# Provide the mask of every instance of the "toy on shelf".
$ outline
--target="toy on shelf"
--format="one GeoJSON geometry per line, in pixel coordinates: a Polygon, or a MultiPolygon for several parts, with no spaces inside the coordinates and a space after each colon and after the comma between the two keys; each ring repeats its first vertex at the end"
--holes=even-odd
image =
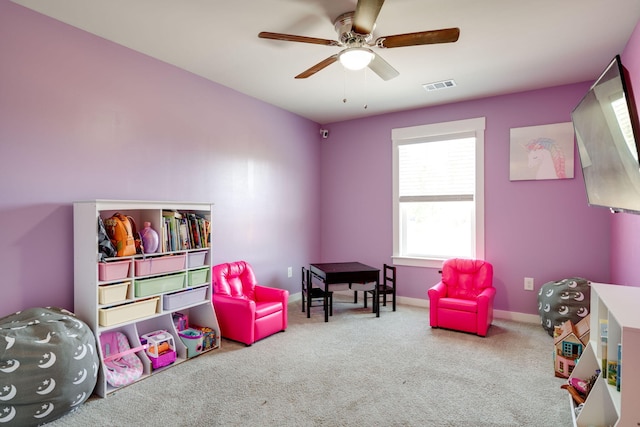
{"type": "Polygon", "coordinates": [[[172,314],[174,325],[177,331],[182,331],[188,328],[189,326],[188,317],[186,314],[178,313],[180,312],[176,312],[172,314]]]}
{"type": "Polygon", "coordinates": [[[217,347],[217,338],[215,330],[209,327],[203,326],[192,325],[192,328],[196,330],[201,331],[203,335],[202,338],[202,352],[204,352],[217,347]]]}
{"type": "Polygon", "coordinates": [[[590,315],[586,315],[582,320],[575,324],[570,320],[566,321],[560,326],[556,326],[554,330],[554,352],[553,357],[554,361],[555,377],[568,378],[581,355],[583,350],[589,341],[590,331],[590,315]]]}
{"type": "Polygon", "coordinates": [[[172,364],[176,359],[176,354],[174,337],[165,330],[159,330],[141,336],[141,342],[147,345],[146,353],[151,361],[153,369],[157,369],[172,364]]]}
{"type": "Polygon", "coordinates": [[[192,328],[189,328],[182,331],[178,332],[179,337],[187,348],[187,357],[190,358],[195,356],[202,352],[203,336],[203,332],[192,328]]]}
{"type": "Polygon", "coordinates": [[[584,403],[595,383],[601,372],[598,368],[592,376],[587,379],[582,379],[573,377],[568,379],[567,383],[561,386],[562,389],[566,389],[570,394],[574,400],[576,407],[584,403]]]}

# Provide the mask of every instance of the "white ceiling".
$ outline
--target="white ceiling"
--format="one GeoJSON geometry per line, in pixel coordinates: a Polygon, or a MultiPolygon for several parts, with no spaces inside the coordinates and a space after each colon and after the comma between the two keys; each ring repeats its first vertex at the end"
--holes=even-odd
{"type": "Polygon", "coordinates": [[[640,16],[640,0],[448,0],[386,0],[378,17],[374,37],[453,27],[460,27],[460,39],[455,43],[374,50],[401,73],[394,79],[385,82],[370,70],[346,72],[337,62],[307,79],[293,79],[296,75],[338,51],[340,47],[258,39],[260,30],[336,40],[333,20],[344,12],[355,10],[355,0],[12,0],[17,3],[92,33],[322,124],[384,113],[591,80],[595,80],[614,55],[622,52],[640,16]],[[421,85],[447,79],[455,79],[456,87],[427,93],[421,85]]]}

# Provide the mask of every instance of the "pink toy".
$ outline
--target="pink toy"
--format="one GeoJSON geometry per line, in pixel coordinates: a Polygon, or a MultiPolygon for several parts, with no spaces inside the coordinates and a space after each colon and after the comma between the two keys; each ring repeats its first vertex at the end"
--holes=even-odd
{"type": "Polygon", "coordinates": [[[100,334],[100,340],[104,361],[104,373],[109,384],[114,387],[118,387],[130,384],[140,378],[143,372],[143,363],[135,353],[143,350],[145,346],[131,348],[127,338],[121,331],[111,331],[100,334]]]}
{"type": "Polygon", "coordinates": [[[569,380],[569,384],[575,388],[578,392],[584,395],[587,395],[589,387],[587,382],[584,380],[577,378],[570,378],[569,380]]]}
{"type": "Polygon", "coordinates": [[[145,343],[147,347],[146,352],[152,364],[153,369],[157,369],[173,363],[176,359],[175,343],[172,335],[165,330],[159,330],[141,336],[141,342],[145,343]]]}
{"type": "Polygon", "coordinates": [[[159,245],[159,238],[158,234],[155,230],[151,228],[151,222],[144,222],[144,227],[139,233],[143,243],[144,252],[145,254],[157,252],[159,245]]]}

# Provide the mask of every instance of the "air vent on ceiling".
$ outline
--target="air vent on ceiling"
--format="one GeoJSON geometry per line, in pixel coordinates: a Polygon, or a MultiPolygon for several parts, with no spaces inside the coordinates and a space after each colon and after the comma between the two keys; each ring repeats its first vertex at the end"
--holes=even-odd
{"type": "Polygon", "coordinates": [[[424,89],[428,92],[454,87],[456,86],[456,85],[455,81],[450,79],[451,80],[446,80],[438,82],[423,84],[424,89]]]}

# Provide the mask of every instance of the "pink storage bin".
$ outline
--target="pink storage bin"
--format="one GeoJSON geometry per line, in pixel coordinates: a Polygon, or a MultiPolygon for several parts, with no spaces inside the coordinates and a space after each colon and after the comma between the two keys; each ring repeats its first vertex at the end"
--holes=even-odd
{"type": "Polygon", "coordinates": [[[135,276],[145,276],[149,275],[167,273],[181,270],[185,268],[186,255],[183,254],[179,255],[170,255],[158,257],[154,257],[137,260],[135,262],[135,276]]]}
{"type": "Polygon", "coordinates": [[[122,260],[124,261],[107,262],[109,263],[102,262],[98,263],[98,275],[100,281],[107,281],[118,280],[126,278],[129,276],[129,269],[131,262],[128,260],[122,260]]]}

